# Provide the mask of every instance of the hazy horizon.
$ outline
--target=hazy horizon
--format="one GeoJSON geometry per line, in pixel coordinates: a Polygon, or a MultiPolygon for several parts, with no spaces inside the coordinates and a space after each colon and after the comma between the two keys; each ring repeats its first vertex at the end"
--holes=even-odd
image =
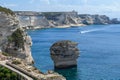
{"type": "Polygon", "coordinates": [[[13,10],[14,11],[30,11],[45,12],[57,12],[70,11],[74,10],[78,12],[80,14],[95,14],[106,15],[110,17],[111,18],[120,18],[120,8],[119,10],[120,4],[119,6],[120,0],[115,0],[117,1],[111,0],[102,1],[94,0],[75,0],[77,1],[73,0],[60,0],[62,1],[58,0],[21,0],[19,1],[15,0],[17,1],[13,0],[1,0],[0,3],[1,6],[9,8],[13,10]]]}

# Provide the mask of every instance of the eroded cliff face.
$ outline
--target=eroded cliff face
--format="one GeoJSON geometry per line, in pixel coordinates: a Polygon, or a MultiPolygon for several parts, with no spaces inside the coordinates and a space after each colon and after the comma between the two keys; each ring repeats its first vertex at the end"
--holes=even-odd
{"type": "Polygon", "coordinates": [[[104,15],[98,15],[82,14],[78,14],[78,13],[74,11],[68,12],[44,12],[40,13],[42,12],[38,12],[22,11],[17,11],[15,12],[18,17],[19,21],[21,26],[28,29],[44,28],[58,27],[63,26],[65,26],[66,25],[70,27],[71,26],[75,26],[79,25],[77,26],[84,25],[89,25],[96,24],[94,25],[98,24],[96,25],[103,24],[117,24],[115,23],[119,24],[120,22],[120,21],[113,19],[114,20],[110,20],[108,16],[104,15]]]}
{"type": "Polygon", "coordinates": [[[15,45],[15,42],[9,41],[10,38],[9,38],[19,27],[20,29],[18,18],[17,19],[16,15],[12,14],[14,15],[8,14],[10,13],[6,14],[5,12],[0,12],[0,51],[5,52],[6,52],[12,56],[15,57],[19,57],[17,58],[23,59],[23,61],[27,62],[29,64],[33,62],[33,60],[31,54],[30,46],[33,44],[31,44],[31,40],[30,38],[25,31],[22,32],[23,36],[24,43],[23,46],[25,48],[21,48],[15,45]]]}
{"type": "Polygon", "coordinates": [[[49,28],[50,24],[48,20],[46,19],[47,18],[40,13],[38,12],[31,12],[27,11],[21,12],[17,11],[15,12],[18,17],[20,26],[25,28],[28,29],[41,28],[49,28]]]}
{"type": "Polygon", "coordinates": [[[111,21],[108,16],[104,15],[92,15],[86,14],[82,14],[78,16],[81,18],[81,22],[84,24],[90,25],[91,24],[110,24],[111,22],[111,21]]]}
{"type": "Polygon", "coordinates": [[[79,17],[78,16],[77,12],[73,11],[74,12],[46,12],[42,13],[38,12],[31,12],[25,11],[21,12],[23,11],[19,12],[20,11],[16,12],[18,11],[15,12],[18,17],[19,21],[21,26],[26,27],[29,29],[40,28],[48,28],[62,26],[67,25],[78,24],[82,24],[79,17]]]}
{"type": "Polygon", "coordinates": [[[9,14],[5,14],[4,12],[0,12],[0,47],[3,48],[1,47],[7,43],[7,36],[11,35],[14,31],[14,30],[18,28],[18,21],[16,19],[15,15],[13,16],[9,14]]]}
{"type": "MultiPolygon", "coordinates": [[[[6,54],[10,55],[6,57],[3,56],[4,60],[6,58],[8,60],[7,65],[14,67],[19,70],[25,73],[33,75],[33,76],[37,78],[35,79],[44,80],[42,79],[47,80],[66,80],[65,77],[64,77],[61,75],[52,71],[48,71],[48,73],[44,74],[42,73],[30,64],[34,63],[33,62],[33,58],[32,57],[30,48],[32,44],[32,42],[31,38],[24,29],[20,27],[21,23],[20,25],[19,22],[16,16],[17,15],[12,15],[8,13],[6,14],[5,12],[0,12],[0,54],[3,55],[2,53],[4,52],[8,52],[6,54]]],[[[1,11],[1,8],[0,10],[1,11]]]]}
{"type": "Polygon", "coordinates": [[[31,48],[30,48],[32,44],[31,37],[28,35],[27,34],[23,29],[19,28],[17,29],[9,36],[8,37],[8,41],[6,45],[4,47],[4,51],[8,53],[9,53],[10,56],[14,56],[13,57],[22,59],[22,61],[28,64],[32,64],[33,63],[33,59],[31,53],[31,48]]]}
{"type": "Polygon", "coordinates": [[[78,13],[74,11],[70,12],[48,12],[42,13],[47,19],[47,20],[51,21],[51,22],[53,25],[53,27],[56,26],[68,25],[75,24],[81,24],[80,19],[78,16],[78,13]]]}
{"type": "Polygon", "coordinates": [[[50,47],[50,51],[51,57],[54,63],[55,68],[67,68],[72,67],[77,65],[77,58],[78,58],[80,53],[78,48],[77,47],[78,43],[72,41],[66,40],[62,40],[64,41],[59,41],[55,43],[50,47]]]}

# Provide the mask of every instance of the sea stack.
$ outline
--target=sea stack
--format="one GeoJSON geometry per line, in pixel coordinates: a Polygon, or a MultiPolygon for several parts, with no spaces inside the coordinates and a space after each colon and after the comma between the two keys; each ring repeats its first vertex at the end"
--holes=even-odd
{"type": "Polygon", "coordinates": [[[78,58],[80,53],[78,48],[77,47],[78,43],[72,41],[66,40],[61,40],[63,41],[59,41],[55,43],[51,46],[50,51],[51,57],[54,63],[55,68],[60,68],[58,69],[63,68],[67,68],[77,66],[77,58],[78,58]]]}

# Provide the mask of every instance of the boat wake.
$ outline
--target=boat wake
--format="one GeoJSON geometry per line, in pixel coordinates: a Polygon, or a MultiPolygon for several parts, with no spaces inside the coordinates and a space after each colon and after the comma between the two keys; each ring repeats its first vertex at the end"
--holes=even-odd
{"type": "Polygon", "coordinates": [[[102,30],[104,29],[92,29],[90,30],[86,30],[80,31],[81,34],[86,33],[97,31],[102,30]]]}

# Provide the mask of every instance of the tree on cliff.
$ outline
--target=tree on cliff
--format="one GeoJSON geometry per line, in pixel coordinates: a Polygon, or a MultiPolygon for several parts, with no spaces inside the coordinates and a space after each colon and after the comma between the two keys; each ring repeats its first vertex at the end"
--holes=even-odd
{"type": "Polygon", "coordinates": [[[24,40],[23,31],[21,29],[17,29],[15,32],[14,31],[12,35],[8,37],[8,41],[10,42],[14,42],[15,47],[22,48],[24,49],[23,44],[24,46],[24,40]]]}

